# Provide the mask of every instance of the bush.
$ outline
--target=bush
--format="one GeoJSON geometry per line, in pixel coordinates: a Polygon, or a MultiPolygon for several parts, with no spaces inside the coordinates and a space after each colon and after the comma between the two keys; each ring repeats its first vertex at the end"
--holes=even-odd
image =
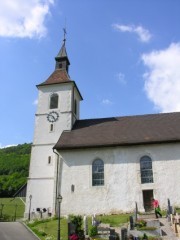
{"type": "Polygon", "coordinates": [[[43,230],[33,229],[34,232],[39,236],[46,236],[47,235],[43,230]]]}
{"type": "Polygon", "coordinates": [[[92,226],[89,230],[89,236],[92,237],[97,235],[98,233],[97,226],[92,226]]]}
{"type": "Polygon", "coordinates": [[[83,221],[82,216],[78,215],[77,216],[71,215],[70,218],[71,223],[73,223],[75,227],[75,233],[78,235],[79,239],[84,239],[84,230],[83,232],[82,227],[83,221]]]}

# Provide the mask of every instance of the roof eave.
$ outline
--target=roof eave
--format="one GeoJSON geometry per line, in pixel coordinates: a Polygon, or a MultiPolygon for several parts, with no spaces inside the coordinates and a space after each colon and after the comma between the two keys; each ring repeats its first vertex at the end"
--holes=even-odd
{"type": "Polygon", "coordinates": [[[83,99],[83,98],[75,82],[76,81],[70,80],[68,81],[61,82],[55,83],[44,83],[36,85],[36,86],[39,90],[39,86],[40,87],[51,85],[64,84],[73,84],[76,88],[79,95],[82,101],[83,99]]]}
{"type": "Polygon", "coordinates": [[[176,143],[180,142],[180,139],[174,139],[172,140],[168,140],[154,141],[142,142],[144,141],[140,142],[132,142],[126,143],[128,142],[120,143],[104,144],[96,145],[98,144],[94,145],[93,144],[91,145],[85,145],[69,146],[63,146],[59,147],[55,145],[53,148],[54,149],[58,150],[56,151],[69,150],[84,149],[101,148],[110,147],[110,148],[114,147],[129,146],[147,145],[150,144],[161,144],[168,143],[166,144],[171,143],[176,143]]]}

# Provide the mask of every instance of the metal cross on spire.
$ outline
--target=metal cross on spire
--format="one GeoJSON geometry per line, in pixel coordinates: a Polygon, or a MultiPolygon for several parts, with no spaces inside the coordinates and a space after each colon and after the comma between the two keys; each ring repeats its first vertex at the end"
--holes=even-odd
{"type": "Polygon", "coordinates": [[[66,28],[63,28],[64,34],[64,39],[63,40],[65,45],[66,37],[66,33],[67,35],[66,28]]]}

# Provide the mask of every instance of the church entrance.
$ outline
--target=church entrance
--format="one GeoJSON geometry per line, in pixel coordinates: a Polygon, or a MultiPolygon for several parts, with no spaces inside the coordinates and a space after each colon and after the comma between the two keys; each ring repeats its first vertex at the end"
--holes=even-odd
{"type": "Polygon", "coordinates": [[[145,212],[147,212],[152,211],[153,207],[152,206],[153,190],[143,190],[143,200],[145,212]]]}

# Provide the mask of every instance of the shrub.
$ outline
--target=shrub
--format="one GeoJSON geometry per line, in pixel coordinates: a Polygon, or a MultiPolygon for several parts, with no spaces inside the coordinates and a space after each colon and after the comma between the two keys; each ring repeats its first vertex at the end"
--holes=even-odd
{"type": "Polygon", "coordinates": [[[77,216],[71,215],[70,216],[70,221],[74,224],[75,228],[75,233],[78,235],[79,239],[84,239],[84,230],[83,232],[82,227],[83,221],[82,216],[78,215],[77,216]]]}
{"type": "Polygon", "coordinates": [[[33,229],[34,232],[39,236],[46,236],[47,235],[43,230],[33,229]]]}
{"type": "Polygon", "coordinates": [[[98,233],[97,226],[92,226],[89,230],[89,236],[92,237],[97,235],[98,233]]]}

